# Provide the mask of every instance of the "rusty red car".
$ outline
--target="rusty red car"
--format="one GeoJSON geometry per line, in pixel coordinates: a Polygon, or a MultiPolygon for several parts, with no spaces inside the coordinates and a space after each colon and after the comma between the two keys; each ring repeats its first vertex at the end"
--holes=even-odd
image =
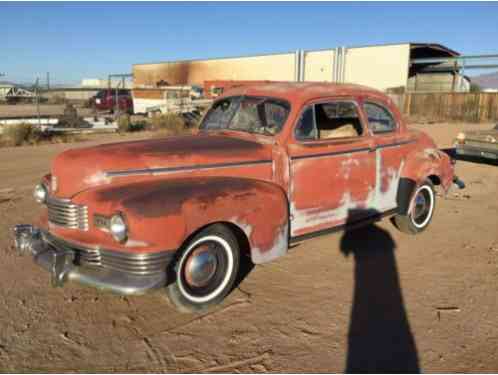
{"type": "Polygon", "coordinates": [[[436,202],[435,187],[446,193],[455,180],[453,162],[425,133],[410,129],[389,97],[379,91],[358,85],[317,83],[269,83],[230,89],[215,101],[205,115],[196,134],[102,145],[65,151],[54,159],[50,173],[44,176],[34,192],[35,199],[46,207],[38,223],[15,226],[16,245],[19,252],[31,254],[36,262],[50,272],[53,286],[61,286],[69,280],[124,294],[141,294],[152,289],[163,288],[175,306],[182,310],[199,311],[222,301],[233,288],[243,256],[249,256],[254,264],[266,263],[285,255],[291,243],[389,217],[401,232],[416,234],[426,230],[433,216],[436,202]]]}

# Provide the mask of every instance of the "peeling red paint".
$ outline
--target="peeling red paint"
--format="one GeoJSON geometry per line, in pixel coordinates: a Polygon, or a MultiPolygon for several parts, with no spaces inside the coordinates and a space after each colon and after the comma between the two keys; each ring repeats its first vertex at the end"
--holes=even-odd
{"type": "MultiPolygon", "coordinates": [[[[229,131],[201,131],[196,135],[98,146],[67,151],[56,157],[51,173],[57,178],[58,189],[50,194],[60,198],[70,198],[74,203],[87,206],[90,223],[88,231],[58,227],[49,223],[49,230],[69,241],[127,252],[153,252],[178,249],[188,237],[201,228],[214,222],[227,222],[238,226],[249,238],[254,263],[262,263],[284,254],[287,249],[289,238],[345,224],[352,212],[387,211],[396,208],[396,196],[400,179],[407,178],[419,183],[431,175],[439,176],[443,189],[449,188],[453,178],[453,168],[447,155],[439,152],[431,139],[424,133],[408,130],[399,112],[384,94],[362,86],[313,83],[268,83],[232,88],[227,95],[249,95],[281,98],[291,103],[291,110],[282,131],[273,137],[229,131]],[[360,109],[359,115],[364,131],[361,137],[304,142],[294,139],[294,128],[303,107],[318,100],[338,100],[354,100],[360,109]],[[392,133],[375,135],[369,132],[367,120],[361,106],[364,100],[374,101],[386,106],[395,118],[397,129],[392,133]],[[126,244],[117,243],[111,236],[93,225],[93,214],[111,215],[118,211],[122,212],[129,224],[131,240],[126,244]]],[[[51,182],[49,176],[44,178],[45,183],[51,182]]]]}

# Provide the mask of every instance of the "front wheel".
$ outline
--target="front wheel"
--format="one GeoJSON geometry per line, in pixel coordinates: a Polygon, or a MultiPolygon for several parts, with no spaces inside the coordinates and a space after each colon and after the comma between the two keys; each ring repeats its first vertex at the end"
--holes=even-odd
{"type": "Polygon", "coordinates": [[[206,228],[196,235],[186,246],[179,257],[174,267],[175,281],[167,286],[167,293],[170,300],[181,312],[196,312],[205,310],[221,302],[231,290],[238,274],[240,259],[240,249],[236,238],[229,228],[221,224],[215,224],[206,228]]]}
{"type": "Polygon", "coordinates": [[[411,199],[407,215],[396,215],[393,220],[396,227],[402,232],[410,234],[416,234],[422,232],[429,226],[434,212],[436,197],[434,187],[430,180],[426,180],[417,187],[411,199]]]}

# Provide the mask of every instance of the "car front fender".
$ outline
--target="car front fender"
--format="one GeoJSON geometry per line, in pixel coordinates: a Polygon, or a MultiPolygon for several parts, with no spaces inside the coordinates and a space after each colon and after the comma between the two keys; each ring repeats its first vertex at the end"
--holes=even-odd
{"type": "Polygon", "coordinates": [[[165,179],[133,183],[115,187],[109,186],[94,193],[96,201],[102,203],[106,202],[112,207],[110,211],[122,211],[129,222],[131,236],[138,241],[143,241],[154,248],[171,249],[179,249],[187,238],[209,224],[224,222],[235,225],[246,234],[249,244],[253,263],[264,263],[285,254],[288,248],[288,231],[289,223],[288,202],[285,192],[276,184],[259,180],[230,177],[195,177],[191,178],[165,179]]]}

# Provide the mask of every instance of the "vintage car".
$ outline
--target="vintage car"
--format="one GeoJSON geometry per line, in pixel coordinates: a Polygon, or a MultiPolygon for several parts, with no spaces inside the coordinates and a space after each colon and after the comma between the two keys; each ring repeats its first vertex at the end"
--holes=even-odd
{"type": "Polygon", "coordinates": [[[498,160],[498,123],[493,129],[462,132],[457,135],[455,145],[456,154],[461,156],[480,157],[493,160],[498,160]]]}
{"type": "Polygon", "coordinates": [[[409,234],[420,233],[428,227],[434,212],[436,200],[435,187],[447,192],[455,178],[453,163],[424,132],[409,130],[391,99],[381,92],[358,85],[314,83],[272,83],[231,89],[215,101],[204,117],[196,135],[101,145],[65,151],[56,157],[51,170],[34,190],[35,199],[47,208],[36,225],[20,225],[15,228],[18,252],[32,254],[35,261],[50,272],[53,285],[57,287],[70,280],[123,294],[140,294],[155,288],[164,288],[172,302],[181,310],[198,311],[220,302],[233,289],[242,256],[249,256],[254,264],[266,263],[286,254],[290,244],[315,236],[367,223],[382,217],[391,217],[397,228],[409,234]]]}

